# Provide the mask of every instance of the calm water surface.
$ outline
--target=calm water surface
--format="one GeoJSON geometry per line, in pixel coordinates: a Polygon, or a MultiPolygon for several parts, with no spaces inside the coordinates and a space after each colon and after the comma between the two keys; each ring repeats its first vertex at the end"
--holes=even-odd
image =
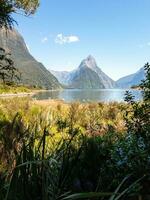
{"type": "MultiPolygon", "coordinates": [[[[124,95],[126,90],[118,89],[93,89],[89,90],[75,89],[64,89],[66,90],[54,91],[49,91],[41,92],[33,96],[34,99],[42,100],[51,99],[58,99],[63,100],[66,102],[72,102],[76,101],[85,102],[103,102],[118,101],[116,102],[124,101],[124,95]]],[[[135,98],[137,101],[142,99],[142,92],[138,90],[130,90],[135,97],[135,98]]]]}

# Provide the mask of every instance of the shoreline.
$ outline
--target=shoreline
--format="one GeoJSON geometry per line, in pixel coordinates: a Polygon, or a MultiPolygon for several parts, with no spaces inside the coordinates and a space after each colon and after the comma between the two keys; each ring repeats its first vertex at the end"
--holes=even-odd
{"type": "Polygon", "coordinates": [[[36,90],[34,91],[29,92],[25,92],[11,93],[2,93],[0,94],[0,98],[7,97],[19,97],[32,96],[40,92],[44,92],[48,90],[36,90]]]}
{"type": "Polygon", "coordinates": [[[43,92],[56,91],[60,91],[63,89],[54,89],[50,90],[44,89],[40,89],[42,90],[34,90],[30,92],[25,92],[11,93],[0,93],[0,98],[4,98],[7,97],[5,98],[10,97],[23,97],[30,96],[30,97],[38,93],[43,92]]]}
{"type": "Polygon", "coordinates": [[[25,92],[11,93],[0,93],[0,98],[7,97],[19,97],[32,96],[36,94],[41,92],[56,91],[60,91],[60,89],[54,89],[50,90],[44,89],[40,89],[42,90],[34,90],[30,92],[25,92]]]}
{"type": "MultiPolygon", "coordinates": [[[[0,98],[8,98],[19,97],[17,98],[21,97],[19,98],[24,97],[31,97],[39,93],[53,91],[62,91],[62,89],[54,89],[50,90],[44,89],[36,89],[38,90],[33,90],[26,92],[10,93],[0,93],[0,98]]],[[[39,101],[44,101],[44,100],[49,101],[51,100],[59,102],[66,102],[62,99],[42,99],[39,101]]],[[[135,90],[139,91],[139,89],[135,88],[130,89],[132,88],[128,89],[131,90],[135,90]]],[[[38,101],[40,100],[35,99],[33,99],[38,101]]],[[[106,88],[105,90],[107,90],[106,88]]]]}
{"type": "Polygon", "coordinates": [[[20,97],[31,96],[37,93],[31,93],[33,92],[29,93],[23,92],[25,93],[12,93],[0,94],[0,98],[7,97],[20,97]]]}

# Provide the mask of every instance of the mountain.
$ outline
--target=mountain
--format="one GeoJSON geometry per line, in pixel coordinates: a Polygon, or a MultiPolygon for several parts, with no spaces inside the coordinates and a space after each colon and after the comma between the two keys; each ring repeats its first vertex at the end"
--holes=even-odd
{"type": "Polygon", "coordinates": [[[145,79],[145,74],[144,67],[143,67],[135,73],[121,78],[116,82],[119,87],[122,88],[129,88],[135,85],[139,85],[141,81],[141,80],[145,79]]]}
{"type": "Polygon", "coordinates": [[[6,33],[5,29],[0,29],[0,47],[4,48],[7,51],[11,53],[11,56],[14,62],[16,67],[21,73],[21,83],[29,85],[36,86],[47,89],[56,89],[61,88],[61,84],[58,81],[55,76],[50,73],[43,65],[44,64],[37,62],[29,52],[23,38],[16,30],[8,31],[6,33]]]}
{"type": "Polygon", "coordinates": [[[96,72],[93,71],[87,67],[83,67],[80,69],[78,69],[73,75],[71,80],[70,78],[69,87],[73,88],[84,89],[100,89],[104,88],[104,86],[102,82],[100,81],[99,77],[96,72]]]}
{"type": "Polygon", "coordinates": [[[70,77],[70,73],[66,71],[58,71],[50,70],[51,73],[58,79],[61,84],[66,85],[67,85],[70,77]]]}
{"type": "Polygon", "coordinates": [[[86,89],[97,89],[112,88],[116,87],[116,83],[101,70],[98,66],[94,58],[91,55],[82,61],[78,68],[70,72],[56,72],[51,71],[58,79],[61,83],[66,84],[67,86],[71,88],[86,89]]]}

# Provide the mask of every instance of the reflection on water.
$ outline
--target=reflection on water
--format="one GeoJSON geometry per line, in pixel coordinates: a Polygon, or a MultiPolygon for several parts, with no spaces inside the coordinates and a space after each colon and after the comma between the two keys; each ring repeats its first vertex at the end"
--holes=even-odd
{"type": "MultiPolygon", "coordinates": [[[[124,100],[124,98],[125,90],[117,89],[94,89],[90,90],[72,89],[67,89],[63,90],[49,91],[41,92],[33,96],[33,98],[40,100],[51,99],[60,99],[65,101],[66,102],[80,101],[81,102],[90,102],[95,101],[93,102],[98,102],[103,101],[101,102],[117,101],[119,102],[124,100]]],[[[142,95],[141,91],[137,90],[130,90],[135,97],[136,100],[138,100],[142,99],[142,95]]]]}

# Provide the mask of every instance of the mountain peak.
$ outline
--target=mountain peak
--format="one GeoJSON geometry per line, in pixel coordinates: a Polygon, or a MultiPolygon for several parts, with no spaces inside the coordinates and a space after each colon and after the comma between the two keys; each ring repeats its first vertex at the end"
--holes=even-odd
{"type": "Polygon", "coordinates": [[[91,55],[89,55],[85,60],[88,64],[93,65],[97,65],[96,62],[95,58],[91,55]]]}
{"type": "Polygon", "coordinates": [[[109,77],[100,69],[96,63],[95,58],[91,55],[88,56],[88,57],[83,60],[82,61],[78,68],[68,74],[66,75],[68,76],[64,76],[63,72],[58,74],[58,73],[52,74],[56,75],[56,76],[60,82],[67,85],[71,88],[90,89],[94,89],[111,88],[115,88],[116,86],[114,81],[109,77]]]}
{"type": "Polygon", "coordinates": [[[90,55],[85,59],[88,60],[95,60],[95,58],[91,55],[90,55]]]}
{"type": "Polygon", "coordinates": [[[89,69],[94,69],[97,65],[95,58],[91,55],[90,54],[87,58],[82,61],[79,67],[79,68],[86,67],[91,68],[89,69]]]}

